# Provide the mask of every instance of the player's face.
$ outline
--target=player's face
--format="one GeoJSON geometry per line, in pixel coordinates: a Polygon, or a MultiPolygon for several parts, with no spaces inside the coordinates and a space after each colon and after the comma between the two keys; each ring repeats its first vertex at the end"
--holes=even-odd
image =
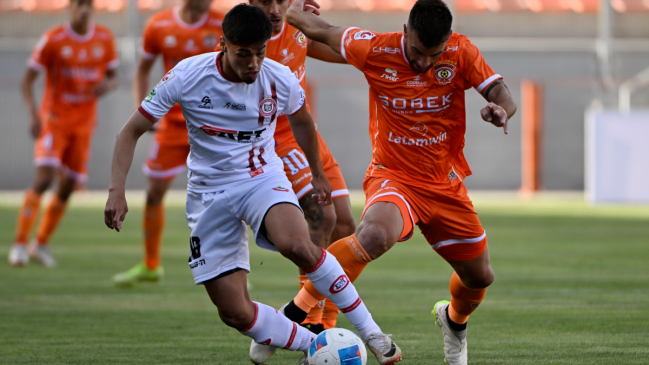
{"type": "Polygon", "coordinates": [[[241,46],[233,44],[221,37],[221,48],[223,51],[229,67],[237,77],[247,84],[250,84],[254,82],[258,76],[264,59],[266,54],[266,41],[256,44],[248,46],[241,46]]]}
{"type": "Polygon", "coordinates": [[[208,11],[211,5],[212,1],[213,0],[185,0],[187,8],[191,10],[199,13],[203,13],[208,11]]]}
{"type": "Polygon", "coordinates": [[[92,0],[74,0],[70,2],[71,22],[74,23],[82,23],[87,24],[90,20],[93,11],[92,0]]]}
{"type": "Polygon", "coordinates": [[[270,20],[273,27],[273,33],[279,33],[282,29],[286,13],[291,4],[291,0],[249,0],[250,4],[256,6],[260,8],[266,13],[270,20]]]}
{"type": "Polygon", "coordinates": [[[449,38],[448,37],[438,46],[427,48],[420,41],[416,31],[408,31],[407,26],[404,25],[404,33],[406,57],[413,71],[417,73],[425,73],[438,61],[446,47],[449,38]]]}

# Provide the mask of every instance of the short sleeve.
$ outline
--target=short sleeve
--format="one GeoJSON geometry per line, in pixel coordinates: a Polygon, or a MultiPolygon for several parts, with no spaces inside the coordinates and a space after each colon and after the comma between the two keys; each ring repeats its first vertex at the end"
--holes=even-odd
{"type": "Polygon", "coordinates": [[[341,38],[341,54],[347,61],[350,64],[362,71],[364,67],[366,59],[370,52],[372,43],[371,40],[377,35],[373,32],[353,27],[351,27],[346,29],[341,38]]]}
{"type": "Polygon", "coordinates": [[[180,101],[181,90],[182,82],[179,71],[172,69],[167,73],[143,101],[138,109],[142,115],[154,123],[163,117],[174,105],[180,101]]]}
{"type": "Polygon", "coordinates": [[[51,55],[52,55],[50,38],[47,33],[40,38],[38,42],[34,48],[32,53],[27,63],[29,68],[41,72],[45,71],[52,62],[51,55]]]}
{"type": "Polygon", "coordinates": [[[107,63],[107,70],[114,70],[118,68],[120,64],[119,58],[116,49],[115,42],[115,38],[112,33],[109,34],[109,38],[106,42],[106,57],[105,59],[107,63]]]}
{"type": "Polygon", "coordinates": [[[467,39],[461,47],[461,61],[463,65],[462,71],[465,82],[465,89],[474,88],[479,92],[481,92],[488,86],[495,81],[502,78],[502,76],[496,73],[487,63],[476,46],[467,39]]]}
{"type": "Polygon", "coordinates": [[[141,56],[146,59],[150,60],[155,59],[160,52],[158,45],[158,39],[154,30],[153,24],[154,20],[152,18],[147,24],[143,36],[143,44],[141,52],[141,56]]]}
{"type": "Polygon", "coordinates": [[[289,97],[285,109],[285,114],[289,115],[293,115],[299,111],[303,107],[305,103],[305,92],[300,85],[299,80],[291,74],[290,80],[290,88],[289,97]]]}

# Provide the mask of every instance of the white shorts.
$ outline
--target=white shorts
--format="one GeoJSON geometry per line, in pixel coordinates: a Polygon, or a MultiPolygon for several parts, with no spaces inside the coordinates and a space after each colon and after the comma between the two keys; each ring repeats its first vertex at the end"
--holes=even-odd
{"type": "Polygon", "coordinates": [[[259,232],[266,214],[272,206],[282,203],[291,203],[300,209],[298,201],[285,174],[283,172],[265,176],[263,174],[246,181],[227,184],[214,187],[214,192],[187,192],[186,215],[188,225],[191,230],[189,264],[196,284],[212,279],[223,273],[236,269],[244,269],[250,272],[247,223],[251,228],[254,234],[257,245],[266,249],[277,251],[275,247],[264,235],[259,232]]]}

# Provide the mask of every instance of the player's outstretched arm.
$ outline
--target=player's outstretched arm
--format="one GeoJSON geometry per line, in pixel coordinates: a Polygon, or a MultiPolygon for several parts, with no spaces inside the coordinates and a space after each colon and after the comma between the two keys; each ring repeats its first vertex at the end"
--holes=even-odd
{"type": "Polygon", "coordinates": [[[106,227],[120,231],[128,209],[125,194],[125,182],[128,171],[132,162],[136,145],[138,140],[151,126],[151,122],[143,116],[140,112],[136,110],[128,121],[120,131],[117,136],[113,155],[109,193],[104,214],[106,227]]]}
{"type": "Polygon", "coordinates": [[[309,39],[307,49],[307,56],[322,61],[332,63],[336,63],[347,64],[347,62],[343,56],[339,53],[335,52],[332,48],[325,44],[309,39]]]}
{"type": "Polygon", "coordinates": [[[343,34],[346,28],[338,26],[333,26],[317,16],[319,13],[318,9],[319,5],[313,0],[295,0],[288,9],[286,16],[288,23],[294,26],[303,32],[309,39],[326,44],[333,50],[339,54],[341,53],[340,46],[340,42],[343,34]]]}
{"type": "Polygon", "coordinates": [[[489,103],[485,107],[481,109],[481,117],[486,121],[498,127],[503,127],[504,133],[508,135],[508,120],[514,115],[517,110],[517,106],[511,94],[505,84],[502,80],[497,80],[491,85],[483,90],[481,94],[489,103]]]}
{"type": "Polygon", "coordinates": [[[311,169],[312,175],[312,184],[317,193],[313,198],[317,200],[320,205],[327,205],[332,204],[331,192],[332,190],[330,183],[324,173],[322,162],[319,155],[319,150],[317,134],[313,120],[305,105],[299,111],[292,115],[288,116],[289,121],[296,141],[304,153],[311,169]]]}
{"type": "Polygon", "coordinates": [[[38,71],[31,68],[27,68],[21,84],[22,93],[30,116],[30,130],[31,134],[34,139],[38,138],[40,134],[41,128],[40,118],[39,117],[35,99],[33,92],[33,85],[38,76],[38,71]]]}

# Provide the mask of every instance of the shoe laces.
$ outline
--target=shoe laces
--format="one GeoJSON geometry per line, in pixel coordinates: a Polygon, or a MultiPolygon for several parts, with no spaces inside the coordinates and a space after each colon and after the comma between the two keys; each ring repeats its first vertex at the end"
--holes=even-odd
{"type": "Polygon", "coordinates": [[[367,345],[377,350],[383,354],[391,349],[392,342],[390,338],[393,335],[389,334],[377,333],[373,333],[368,336],[366,341],[367,345]]]}

